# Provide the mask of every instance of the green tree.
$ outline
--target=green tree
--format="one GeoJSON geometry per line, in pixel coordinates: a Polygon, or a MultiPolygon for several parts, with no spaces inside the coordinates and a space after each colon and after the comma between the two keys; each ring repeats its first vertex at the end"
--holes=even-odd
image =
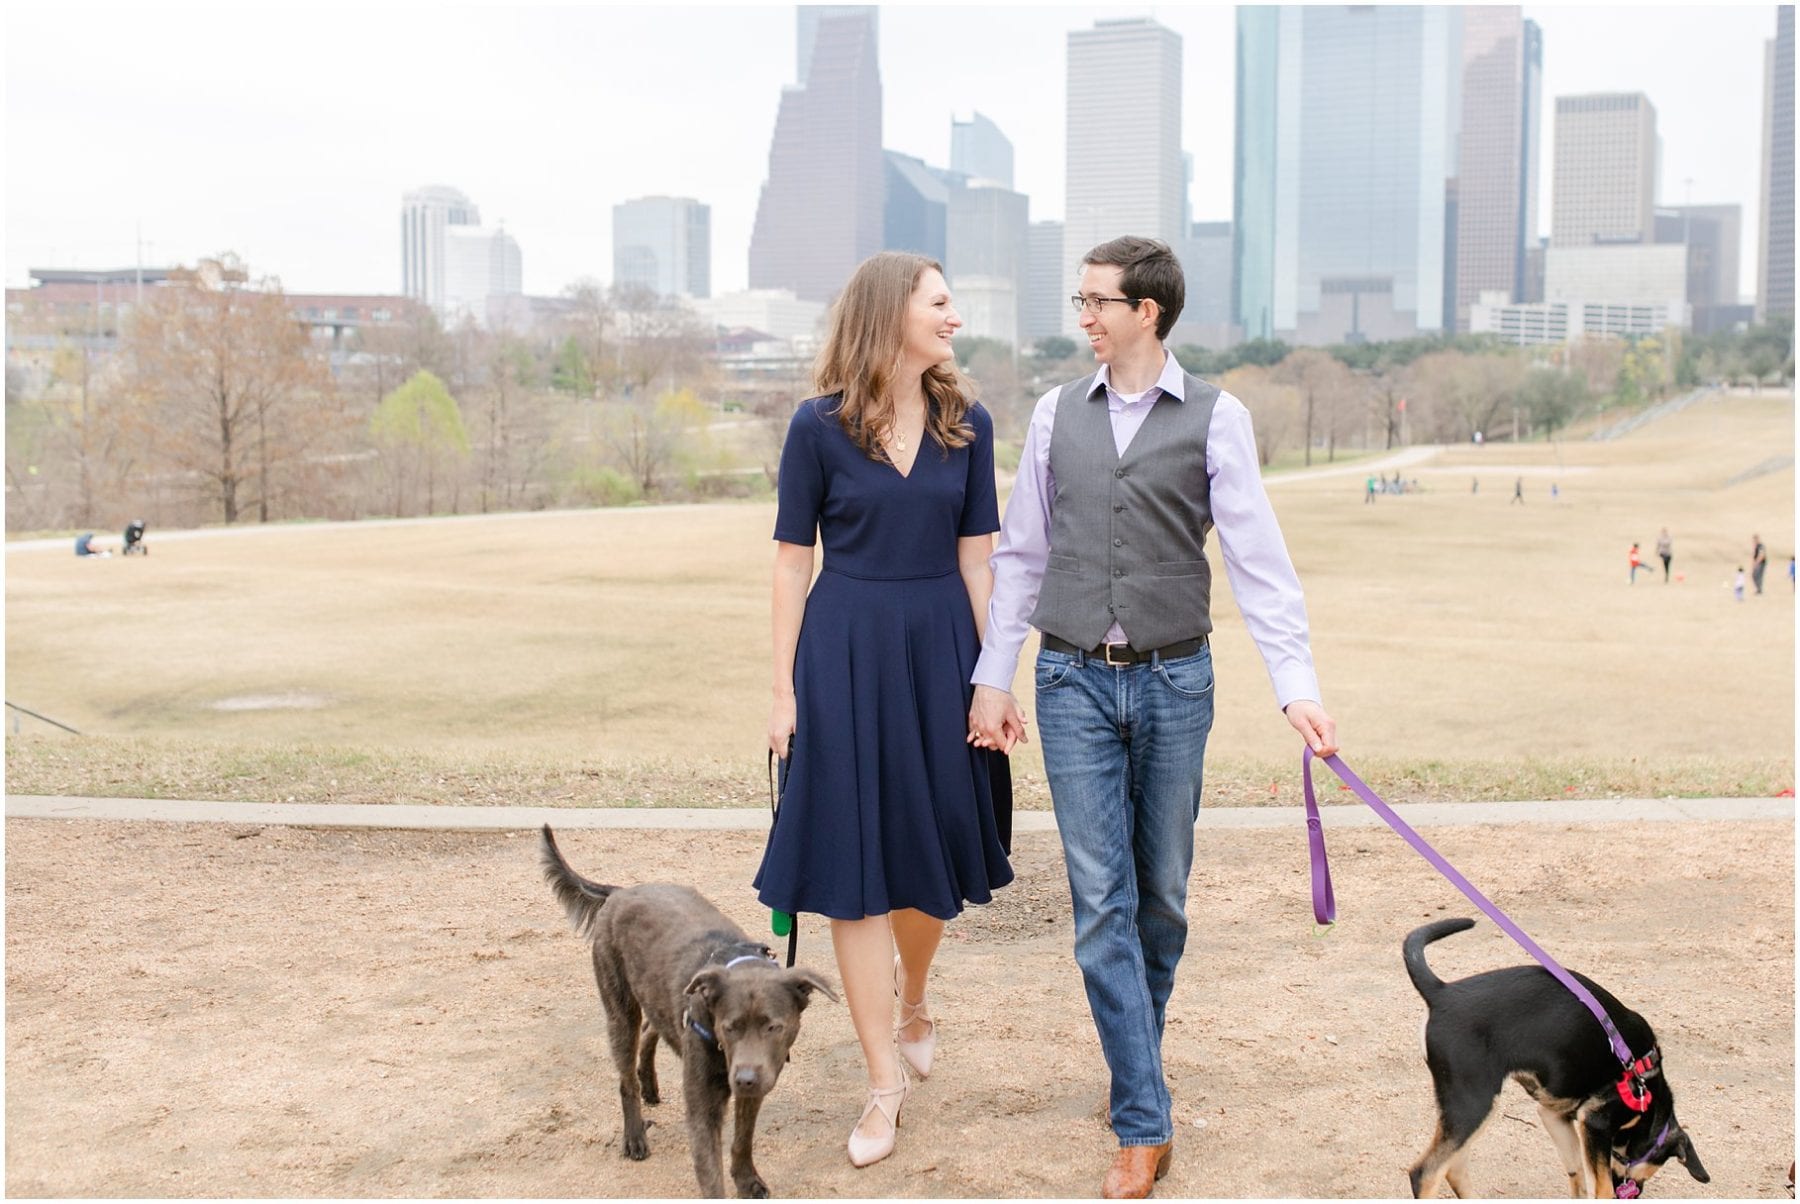
{"type": "Polygon", "coordinates": [[[1623,405],[1658,398],[1663,392],[1666,369],[1664,350],[1662,341],[1650,335],[1629,342],[1621,358],[1615,379],[1614,395],[1623,405]]]}
{"type": "Polygon", "coordinates": [[[559,349],[551,374],[551,385],[555,390],[591,400],[594,395],[594,379],[581,345],[573,334],[565,338],[559,349]]]}
{"type": "Polygon", "coordinates": [[[1522,385],[1520,399],[1533,426],[1544,430],[1547,438],[1554,439],[1555,433],[1566,425],[1588,398],[1585,382],[1578,374],[1547,367],[1531,369],[1522,385]]]}
{"type": "Polygon", "coordinates": [[[426,489],[425,513],[435,511],[435,489],[439,460],[445,456],[464,460],[470,455],[470,442],[459,405],[441,379],[431,372],[422,369],[382,399],[370,421],[371,434],[392,468],[395,485],[395,513],[402,513],[408,476],[416,480],[422,470],[426,489]]]}
{"type": "Polygon", "coordinates": [[[1078,349],[1074,340],[1061,335],[1053,335],[1040,338],[1033,344],[1031,354],[1034,359],[1053,362],[1067,359],[1075,355],[1078,349]]]}

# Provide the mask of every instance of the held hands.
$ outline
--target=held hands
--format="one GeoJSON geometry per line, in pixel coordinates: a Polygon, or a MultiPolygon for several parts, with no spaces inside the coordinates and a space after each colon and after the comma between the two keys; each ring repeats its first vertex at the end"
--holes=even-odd
{"type": "Polygon", "coordinates": [[[769,721],[768,745],[778,758],[785,760],[789,754],[789,742],[796,728],[797,706],[795,695],[791,693],[784,696],[778,694],[772,703],[769,721]]]}
{"type": "Polygon", "coordinates": [[[1334,755],[1338,750],[1335,721],[1327,714],[1318,702],[1302,699],[1290,703],[1284,711],[1289,721],[1318,757],[1334,755]]]}
{"type": "Polygon", "coordinates": [[[976,685],[969,719],[969,731],[965,741],[975,747],[997,749],[1008,755],[1017,743],[1030,743],[1025,729],[1027,721],[1012,694],[989,686],[976,685]]]}

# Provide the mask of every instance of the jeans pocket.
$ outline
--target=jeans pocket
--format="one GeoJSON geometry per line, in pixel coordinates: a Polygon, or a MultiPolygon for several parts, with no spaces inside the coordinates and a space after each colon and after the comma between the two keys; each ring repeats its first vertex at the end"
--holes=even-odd
{"type": "Polygon", "coordinates": [[[1176,660],[1159,660],[1155,668],[1155,674],[1172,692],[1183,698],[1198,699],[1210,696],[1214,686],[1214,672],[1209,648],[1196,654],[1176,660]]]}
{"type": "Polygon", "coordinates": [[[1040,652],[1035,664],[1034,681],[1035,692],[1040,696],[1061,686],[1075,667],[1074,658],[1065,654],[1047,653],[1040,652]]]}

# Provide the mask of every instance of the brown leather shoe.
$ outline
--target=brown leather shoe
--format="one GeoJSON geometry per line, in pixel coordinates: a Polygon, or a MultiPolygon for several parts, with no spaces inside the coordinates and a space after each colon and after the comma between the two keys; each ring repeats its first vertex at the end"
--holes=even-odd
{"type": "Polygon", "coordinates": [[[1156,1182],[1167,1174],[1171,1164],[1173,1140],[1160,1145],[1123,1147],[1119,1149],[1105,1179],[1101,1194],[1103,1199],[1140,1199],[1150,1196],[1156,1182]]]}

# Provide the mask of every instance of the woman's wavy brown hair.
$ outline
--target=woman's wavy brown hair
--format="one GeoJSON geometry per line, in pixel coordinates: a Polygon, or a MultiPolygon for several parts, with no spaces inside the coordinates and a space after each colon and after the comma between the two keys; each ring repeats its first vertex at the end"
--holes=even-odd
{"type": "MultiPolygon", "coordinates": [[[[907,306],[926,270],[942,271],[941,265],[921,255],[882,251],[861,263],[833,305],[827,337],[814,365],[815,387],[821,395],[841,394],[837,415],[851,440],[872,460],[886,459],[879,437],[894,421],[893,392],[900,366],[907,306]]],[[[947,451],[973,441],[975,431],[963,420],[976,397],[973,383],[951,362],[931,366],[923,375],[922,384],[926,399],[926,432],[947,451]]]]}

